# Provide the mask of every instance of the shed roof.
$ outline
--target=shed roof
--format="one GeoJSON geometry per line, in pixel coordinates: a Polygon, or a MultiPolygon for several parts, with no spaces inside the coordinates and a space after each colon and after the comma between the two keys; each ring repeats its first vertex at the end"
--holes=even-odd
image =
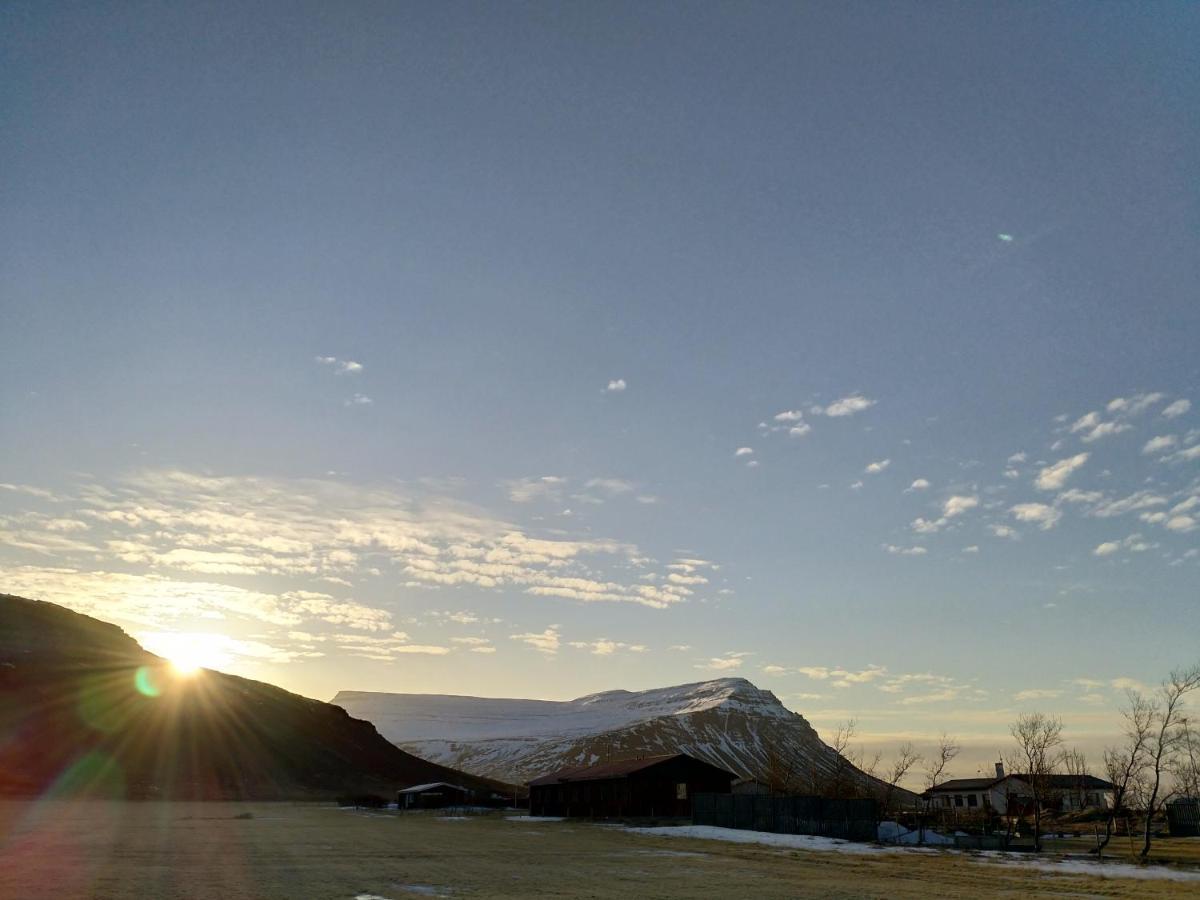
{"type": "Polygon", "coordinates": [[[601,780],[625,777],[671,760],[682,759],[726,773],[731,780],[735,778],[735,774],[683,753],[677,753],[641,757],[561,770],[554,773],[542,776],[529,782],[529,787],[571,782],[601,780]]]}
{"type": "Polygon", "coordinates": [[[444,782],[437,782],[417,785],[402,789],[398,793],[403,794],[418,793],[422,793],[439,788],[450,788],[465,793],[469,793],[468,789],[464,787],[444,782]]]}

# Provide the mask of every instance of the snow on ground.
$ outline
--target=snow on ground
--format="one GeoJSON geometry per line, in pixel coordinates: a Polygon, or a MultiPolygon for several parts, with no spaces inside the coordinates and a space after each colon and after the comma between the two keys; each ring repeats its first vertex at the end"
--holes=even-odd
{"type": "Polygon", "coordinates": [[[1053,860],[1038,858],[1030,854],[985,854],[991,858],[986,860],[989,864],[1013,866],[1032,869],[1058,875],[1083,875],[1102,878],[1117,878],[1151,880],[1167,880],[1181,882],[1200,883],[1200,871],[1179,869],[1161,865],[1138,866],[1122,863],[1107,863],[1090,860],[1072,859],[1053,860]]]}
{"type": "MultiPolygon", "coordinates": [[[[916,845],[921,843],[921,835],[918,831],[908,829],[893,821],[884,821],[879,824],[877,832],[878,840],[883,843],[907,845],[916,845]]],[[[924,844],[928,846],[954,846],[954,838],[943,835],[931,829],[926,829],[924,833],[924,844]]]]}
{"type": "Polygon", "coordinates": [[[931,853],[942,852],[965,856],[982,864],[1022,867],[1064,876],[1081,875],[1103,878],[1122,878],[1200,883],[1200,870],[1187,870],[1158,865],[1137,866],[1120,863],[1109,863],[1080,859],[1053,860],[1026,854],[945,850],[939,851],[928,848],[911,846],[901,847],[851,842],[821,836],[780,834],[704,826],[678,826],[674,827],[628,828],[631,833],[658,836],[714,840],[746,844],[753,844],[799,850],[865,855],[881,853],[931,853]]]}

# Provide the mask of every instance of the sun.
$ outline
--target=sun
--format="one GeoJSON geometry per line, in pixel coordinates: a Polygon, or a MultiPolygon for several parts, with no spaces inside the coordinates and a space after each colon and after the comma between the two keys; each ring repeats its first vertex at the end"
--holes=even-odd
{"type": "Polygon", "coordinates": [[[223,635],[207,633],[156,632],[143,634],[139,636],[144,647],[151,652],[166,659],[177,676],[192,677],[203,669],[221,669],[229,664],[228,648],[229,638],[223,635]]]}

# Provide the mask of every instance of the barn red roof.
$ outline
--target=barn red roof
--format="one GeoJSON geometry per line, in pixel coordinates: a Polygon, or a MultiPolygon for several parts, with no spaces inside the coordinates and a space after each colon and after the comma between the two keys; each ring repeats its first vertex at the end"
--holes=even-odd
{"type": "Polygon", "coordinates": [[[529,782],[529,786],[538,786],[562,783],[607,779],[624,777],[670,760],[679,758],[694,759],[686,754],[678,753],[642,757],[579,767],[565,769],[540,777],[529,782]]]}

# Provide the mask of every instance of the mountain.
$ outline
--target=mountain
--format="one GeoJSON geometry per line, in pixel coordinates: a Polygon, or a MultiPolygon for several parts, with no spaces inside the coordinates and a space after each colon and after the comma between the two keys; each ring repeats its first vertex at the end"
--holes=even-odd
{"type": "Polygon", "coordinates": [[[840,773],[845,780],[869,779],[826,745],[803,717],[785,708],[773,694],[742,678],[727,678],[638,692],[616,690],[565,701],[550,701],[342,691],[332,701],[374,724],[386,738],[412,753],[486,777],[519,783],[564,768],[642,754],[685,752],[742,775],[767,780],[787,768],[800,784],[827,781],[840,773]]]}
{"type": "Polygon", "coordinates": [[[486,790],[496,784],[420,759],[384,740],[370,723],[350,717],[343,708],[290,693],[268,684],[205,669],[189,678],[174,674],[166,661],[149,653],[117,627],[53,604],[0,593],[0,794],[89,794],[108,797],[199,799],[300,799],[359,793],[388,794],[405,785],[444,780],[486,790]]]}

